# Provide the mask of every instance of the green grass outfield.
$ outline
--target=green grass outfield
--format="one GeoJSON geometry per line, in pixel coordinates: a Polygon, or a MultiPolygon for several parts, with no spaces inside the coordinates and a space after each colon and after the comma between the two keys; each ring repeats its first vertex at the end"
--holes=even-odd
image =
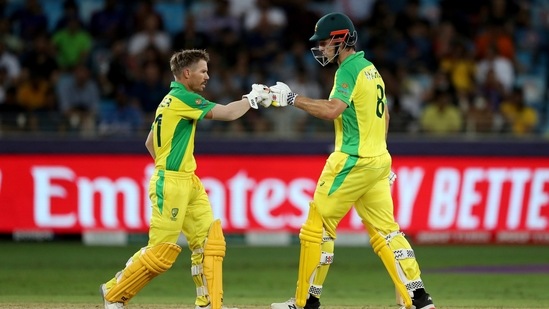
{"type": "MultiPolygon", "coordinates": [[[[423,271],[422,277],[438,308],[549,308],[549,246],[415,246],[415,251],[423,271]]],[[[3,240],[0,244],[0,308],[103,308],[98,292],[98,286],[123,267],[126,261],[139,247],[135,245],[123,247],[86,247],[78,242],[50,243],[16,243],[3,240]]],[[[298,246],[284,247],[251,247],[239,245],[229,245],[224,265],[225,305],[249,309],[268,308],[271,302],[284,301],[293,295],[295,284],[299,250],[298,246]]],[[[380,261],[369,247],[336,247],[335,260],[324,287],[322,302],[324,308],[398,308],[394,303],[394,288],[380,261]]],[[[195,290],[190,275],[189,253],[185,249],[168,272],[156,278],[133,299],[128,308],[193,308],[195,290]]]]}

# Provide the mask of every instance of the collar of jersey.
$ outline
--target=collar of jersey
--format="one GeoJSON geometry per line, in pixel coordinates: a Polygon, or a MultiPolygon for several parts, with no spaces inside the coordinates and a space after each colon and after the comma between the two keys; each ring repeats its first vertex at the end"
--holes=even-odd
{"type": "Polygon", "coordinates": [[[172,81],[170,85],[170,88],[181,88],[187,90],[185,86],[182,84],[176,81],[172,81]]]}
{"type": "Polygon", "coordinates": [[[360,51],[348,56],[343,62],[340,66],[341,67],[343,67],[345,64],[358,57],[364,57],[364,51],[360,51]]]}

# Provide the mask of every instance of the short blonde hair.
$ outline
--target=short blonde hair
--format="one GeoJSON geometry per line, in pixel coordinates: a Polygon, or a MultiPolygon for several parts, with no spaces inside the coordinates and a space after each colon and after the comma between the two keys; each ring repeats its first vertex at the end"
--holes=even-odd
{"type": "Polygon", "coordinates": [[[177,77],[181,74],[184,68],[187,68],[197,63],[202,60],[209,62],[209,54],[205,50],[191,49],[183,50],[176,52],[171,56],[170,63],[170,69],[173,75],[177,77]]]}

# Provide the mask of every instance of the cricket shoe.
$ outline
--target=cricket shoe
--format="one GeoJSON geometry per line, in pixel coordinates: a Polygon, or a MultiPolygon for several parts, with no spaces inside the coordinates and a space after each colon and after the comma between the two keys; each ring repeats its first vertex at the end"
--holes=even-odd
{"type": "Polygon", "coordinates": [[[307,302],[305,306],[306,307],[301,307],[296,304],[295,299],[296,298],[292,298],[287,301],[282,303],[272,303],[271,305],[271,309],[319,309],[320,307],[320,303],[318,300],[314,303],[310,303],[309,300],[307,302]]]}
{"type": "Polygon", "coordinates": [[[435,306],[431,297],[428,293],[424,293],[423,296],[418,299],[413,299],[412,302],[412,309],[435,309],[435,306]]]}
{"type": "MultiPolygon", "coordinates": [[[[198,305],[194,308],[197,309],[211,309],[211,304],[206,305],[208,306],[198,306],[198,305]]],[[[221,309],[239,309],[237,308],[222,306],[221,309]]]]}
{"type": "Polygon", "coordinates": [[[105,284],[102,284],[100,287],[100,292],[102,296],[104,303],[104,308],[107,309],[124,309],[125,307],[123,303],[119,302],[111,302],[106,299],[105,296],[107,292],[107,290],[105,284]]]}

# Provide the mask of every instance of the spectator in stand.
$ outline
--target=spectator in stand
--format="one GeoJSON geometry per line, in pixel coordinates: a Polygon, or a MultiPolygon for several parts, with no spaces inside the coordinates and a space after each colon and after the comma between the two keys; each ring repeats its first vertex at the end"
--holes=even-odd
{"type": "Polygon", "coordinates": [[[486,99],[488,106],[491,110],[498,111],[501,103],[506,96],[506,92],[503,85],[497,78],[495,74],[494,70],[490,69],[486,74],[486,78],[478,87],[480,94],[486,99]]]}
{"type": "Polygon", "coordinates": [[[537,2],[535,1],[515,1],[495,0],[490,1],[480,1],[481,8],[478,10],[478,14],[477,18],[483,23],[494,23],[500,25],[505,25],[506,22],[509,22],[508,26],[515,22],[516,17],[521,7],[525,7],[530,6],[527,2],[537,2]]]}
{"type": "Polygon", "coordinates": [[[130,56],[139,60],[146,48],[152,45],[162,53],[162,56],[166,56],[171,50],[171,38],[167,32],[163,30],[158,18],[153,12],[143,17],[143,29],[133,34],[128,41],[128,51],[130,56]]]}
{"type": "Polygon", "coordinates": [[[109,56],[106,62],[105,68],[99,69],[98,80],[101,90],[102,96],[109,98],[114,98],[117,89],[129,87],[132,78],[128,69],[129,65],[125,40],[119,40],[114,42],[110,48],[109,56]]]}
{"type": "Polygon", "coordinates": [[[50,83],[48,80],[42,79],[39,75],[30,74],[21,81],[17,87],[16,100],[26,111],[26,125],[29,130],[36,131],[40,128],[41,124],[46,125],[50,115],[50,113],[57,113],[54,93],[50,83]]]}
{"type": "Polygon", "coordinates": [[[395,28],[401,29],[406,45],[406,56],[404,58],[407,66],[412,73],[429,70],[434,70],[436,64],[436,60],[433,53],[433,41],[431,31],[430,23],[428,19],[422,16],[420,8],[420,0],[407,1],[403,9],[396,15],[395,28]]]}
{"type": "Polygon", "coordinates": [[[407,133],[414,132],[414,133],[418,131],[417,120],[413,116],[413,115],[406,110],[402,108],[399,96],[395,98],[389,106],[390,112],[390,124],[388,128],[388,132],[393,133],[407,133]]]}
{"type": "Polygon", "coordinates": [[[285,12],[279,7],[274,5],[271,0],[256,0],[253,9],[246,11],[243,17],[245,19],[243,20],[245,31],[251,32],[256,30],[264,25],[269,25],[272,29],[273,32],[278,32],[278,35],[287,25],[287,20],[285,12]]]}
{"type": "Polygon", "coordinates": [[[442,20],[433,30],[433,52],[436,59],[440,62],[447,57],[451,56],[455,43],[459,41],[457,32],[454,25],[450,22],[446,20],[442,20]]]}
{"type": "MultiPolygon", "coordinates": [[[[372,0],[340,0],[336,1],[333,1],[333,11],[345,13],[352,21],[356,28],[359,28],[363,26],[372,14],[374,4],[380,1],[372,0]]],[[[314,29],[314,23],[312,28],[298,28],[301,29],[314,29]]]]}
{"type": "Polygon", "coordinates": [[[144,64],[142,73],[133,85],[128,94],[130,96],[131,104],[139,107],[144,112],[144,123],[152,123],[160,98],[170,90],[166,88],[166,83],[162,78],[163,74],[162,70],[158,64],[154,62],[149,62],[144,64]]]}
{"type": "Polygon", "coordinates": [[[57,62],[61,69],[69,72],[78,65],[82,63],[86,63],[92,47],[92,38],[88,32],[83,28],[82,28],[78,19],[74,17],[67,20],[66,26],[53,33],[52,41],[57,53],[57,62]]]}
{"type": "Polygon", "coordinates": [[[500,111],[505,121],[505,127],[504,125],[505,132],[509,132],[515,135],[521,136],[534,133],[538,122],[538,114],[535,109],[525,104],[523,90],[517,87],[513,89],[511,94],[501,105],[500,111]]]}
{"type": "Polygon", "coordinates": [[[207,37],[206,39],[215,50],[223,51],[223,56],[220,60],[224,70],[234,66],[238,58],[238,54],[242,52],[243,48],[243,43],[241,39],[243,28],[240,19],[230,13],[230,2],[227,0],[218,0],[210,2],[211,7],[204,9],[205,13],[202,17],[196,20],[197,24],[196,26],[198,33],[202,33],[207,37]]]}
{"type": "Polygon", "coordinates": [[[442,135],[446,134],[459,133],[462,129],[462,123],[463,121],[461,111],[452,103],[452,94],[442,90],[436,90],[432,101],[428,103],[422,113],[420,120],[421,130],[426,133],[442,135]]]}
{"type": "Polygon", "coordinates": [[[186,16],[184,16],[184,20],[185,24],[182,30],[174,35],[171,42],[173,50],[177,51],[179,50],[196,48],[197,49],[205,49],[211,45],[210,37],[203,32],[197,30],[196,25],[196,17],[192,14],[186,13],[186,16]]]}
{"type": "Polygon", "coordinates": [[[48,28],[48,18],[44,13],[39,0],[26,0],[24,7],[21,8],[14,11],[10,17],[11,25],[16,31],[15,33],[25,42],[33,41],[31,40],[40,33],[46,32],[48,28]]]}
{"type": "Polygon", "coordinates": [[[92,13],[89,25],[89,29],[90,33],[94,39],[94,44],[99,47],[107,48],[118,41],[125,38],[127,34],[126,23],[126,15],[119,4],[119,1],[115,0],[106,0],[103,8],[92,13]]]}
{"type": "Polygon", "coordinates": [[[509,59],[498,54],[496,46],[492,46],[486,50],[485,57],[479,60],[476,65],[476,80],[478,84],[484,84],[489,76],[489,72],[493,72],[495,78],[502,86],[506,94],[512,90],[515,82],[515,76],[513,64],[509,59]]]}
{"type": "MultiPolygon", "coordinates": [[[[292,22],[292,27],[285,27],[284,39],[286,38],[283,43],[288,47],[299,42],[299,43],[304,44],[303,42],[308,42],[309,36],[306,31],[296,31],[296,29],[314,29],[316,23],[321,16],[315,11],[311,9],[310,5],[312,1],[310,0],[305,0],[301,1],[283,1],[282,5],[288,20],[292,22]]],[[[367,7],[364,3],[361,7],[367,7]]],[[[339,1],[333,4],[337,5],[339,1]]],[[[307,58],[310,59],[309,53],[307,58]]],[[[314,63],[316,67],[318,63],[314,63]]],[[[365,0],[360,0],[366,2],[365,0]]]]}
{"type": "Polygon", "coordinates": [[[131,103],[127,94],[127,90],[122,87],[115,90],[114,101],[114,105],[112,109],[108,109],[102,113],[101,113],[98,126],[99,134],[104,136],[115,135],[130,135],[134,133],[143,130],[143,118],[139,106],[136,106],[131,103]]]}
{"type": "Polygon", "coordinates": [[[5,68],[6,72],[6,78],[7,78],[5,82],[10,85],[16,85],[18,82],[21,75],[21,65],[18,57],[9,51],[4,43],[5,42],[0,41],[0,67],[5,68]]]}
{"type": "Polygon", "coordinates": [[[256,0],[229,0],[230,12],[230,14],[240,19],[244,16],[244,14],[255,7],[256,0]]]}
{"type": "Polygon", "coordinates": [[[452,0],[439,0],[440,10],[440,19],[448,21],[452,23],[459,34],[469,38],[473,37],[481,26],[481,22],[478,18],[479,13],[486,1],[474,1],[452,0]]]}
{"type": "Polygon", "coordinates": [[[52,89],[49,81],[45,80],[34,74],[31,74],[23,80],[20,83],[17,87],[17,100],[28,112],[32,112],[48,110],[52,109],[53,107],[49,105],[48,97],[52,89]]]}
{"type": "MultiPolygon", "coordinates": [[[[208,7],[200,11],[200,18],[196,20],[197,24],[196,29],[200,32],[204,33],[214,42],[222,39],[221,34],[222,31],[228,30],[238,36],[242,29],[242,25],[238,17],[230,14],[230,4],[229,0],[214,0],[216,1],[204,2],[195,2],[194,5],[203,6],[201,7],[208,6],[208,7]]],[[[194,11],[192,7],[190,11],[194,11]]]]}
{"type": "Polygon", "coordinates": [[[452,43],[449,53],[441,58],[439,64],[440,70],[448,75],[453,87],[458,94],[468,96],[473,94],[476,90],[476,82],[475,80],[476,66],[473,55],[473,52],[469,50],[464,40],[458,39],[452,43]]]}
{"type": "Polygon", "coordinates": [[[22,71],[23,75],[28,76],[33,75],[50,83],[50,86],[54,84],[57,77],[59,68],[56,61],[49,37],[45,34],[40,34],[35,37],[26,53],[22,54],[22,71]]]}
{"type": "MultiPolygon", "coordinates": [[[[17,100],[17,91],[14,87],[10,87],[2,91],[2,100],[0,103],[0,131],[18,131],[24,129],[27,121],[26,111],[24,107],[19,104],[17,100]]],[[[0,68],[0,83],[5,75],[5,70],[0,68]]]]}
{"type": "Polygon", "coordinates": [[[22,62],[22,71],[21,77],[22,81],[17,88],[18,102],[26,108],[29,114],[27,117],[29,127],[34,130],[54,127],[57,129],[59,120],[56,99],[53,87],[58,76],[58,68],[57,63],[54,57],[49,39],[46,34],[38,34],[33,41],[28,47],[27,52],[21,56],[22,62]]]}
{"type": "Polygon", "coordinates": [[[59,100],[60,110],[68,123],[70,129],[79,131],[85,136],[91,136],[95,134],[95,129],[96,117],[100,100],[100,92],[97,83],[92,77],[89,68],[83,64],[78,64],[73,69],[71,74],[65,79],[60,79],[56,87],[56,92],[59,100]]]}
{"type": "Polygon", "coordinates": [[[281,40],[284,29],[287,25],[287,21],[285,13],[282,9],[273,5],[270,0],[257,0],[255,7],[244,14],[244,26],[246,37],[246,45],[250,53],[251,66],[261,67],[268,63],[272,62],[280,51],[279,43],[281,40]]]}
{"type": "Polygon", "coordinates": [[[398,90],[394,95],[394,97],[398,97],[398,108],[402,110],[402,112],[410,114],[413,118],[417,119],[420,117],[423,107],[423,103],[429,95],[431,90],[430,88],[432,81],[427,81],[418,74],[411,74],[405,65],[398,65],[396,73],[396,77],[398,81],[398,90]]]}
{"type": "Polygon", "coordinates": [[[214,41],[212,45],[214,49],[219,51],[223,51],[223,56],[220,60],[220,64],[224,70],[231,70],[235,65],[238,60],[240,54],[244,51],[245,47],[238,33],[229,30],[231,29],[227,28],[222,30],[219,35],[220,40],[214,41]]]}
{"type": "MultiPolygon", "coordinates": [[[[143,72],[142,70],[146,67],[146,65],[150,63],[154,63],[161,68],[165,68],[165,63],[161,62],[163,54],[160,50],[153,45],[148,45],[142,53],[139,59],[139,62],[133,64],[138,66],[135,71],[134,79],[140,79],[136,76],[142,76],[143,72]]],[[[173,78],[170,74],[169,79],[173,78]]],[[[167,72],[165,69],[163,72],[167,72]]]]}
{"type": "Polygon", "coordinates": [[[510,61],[514,61],[515,57],[515,45],[512,36],[506,31],[505,24],[506,21],[498,19],[498,20],[489,21],[485,26],[484,31],[480,31],[474,38],[476,54],[477,59],[489,58],[494,53],[503,57],[510,61]]]}
{"type": "Polygon", "coordinates": [[[484,96],[480,94],[473,97],[467,110],[465,119],[466,121],[465,126],[466,132],[471,133],[480,133],[482,134],[491,133],[498,129],[497,128],[496,114],[489,104],[484,96]]]}
{"type": "Polygon", "coordinates": [[[544,51],[542,45],[547,43],[547,39],[543,29],[539,27],[534,26],[533,16],[538,13],[533,6],[521,6],[517,14],[513,29],[513,38],[516,44],[516,60],[517,76],[521,74],[535,74],[543,76],[544,69],[544,65],[542,64],[544,51]]]}
{"type": "Polygon", "coordinates": [[[73,19],[78,20],[81,28],[85,28],[85,25],[80,15],[80,10],[78,5],[75,0],[64,0],[63,5],[63,12],[59,19],[58,19],[54,28],[54,32],[60,30],[66,27],[69,22],[73,19]]]}
{"type": "Polygon", "coordinates": [[[130,24],[134,31],[140,32],[146,29],[149,17],[153,15],[156,20],[155,24],[156,23],[159,30],[164,31],[164,21],[162,16],[156,9],[154,5],[155,0],[141,0],[133,3],[133,5],[127,8],[133,10],[130,16],[130,24]]]}
{"type": "Polygon", "coordinates": [[[11,27],[10,20],[6,18],[2,18],[4,19],[0,19],[0,42],[2,42],[8,50],[16,54],[20,53],[24,50],[25,44],[21,38],[17,35],[12,32],[11,27]]]}
{"type": "Polygon", "coordinates": [[[425,21],[419,20],[412,23],[409,28],[405,30],[407,51],[404,58],[410,72],[413,73],[433,71],[437,65],[436,59],[433,52],[432,37],[430,24],[425,21]]]}
{"type": "Polygon", "coordinates": [[[401,31],[406,31],[411,28],[417,23],[429,25],[429,21],[421,15],[420,6],[420,0],[409,0],[405,2],[404,9],[400,11],[396,14],[395,23],[395,28],[403,30],[401,31]]]}

